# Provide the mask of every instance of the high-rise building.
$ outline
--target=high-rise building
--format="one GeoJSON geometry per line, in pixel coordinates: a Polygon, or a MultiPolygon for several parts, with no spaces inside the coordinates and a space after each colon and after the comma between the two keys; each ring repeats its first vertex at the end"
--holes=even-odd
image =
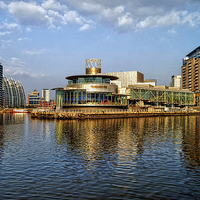
{"type": "Polygon", "coordinates": [[[181,88],[181,75],[173,75],[172,78],[172,83],[171,87],[177,87],[181,88]]]}
{"type": "Polygon", "coordinates": [[[48,102],[49,102],[49,89],[43,89],[42,92],[42,99],[43,97],[45,101],[48,102]]]}
{"type": "Polygon", "coordinates": [[[21,83],[10,78],[3,77],[3,92],[4,96],[3,101],[3,106],[6,107],[21,107],[21,108],[25,107],[26,103],[25,94],[24,89],[21,83]]]}
{"type": "Polygon", "coordinates": [[[3,80],[3,67],[0,62],[0,107],[4,106],[3,105],[3,86],[2,88],[3,80]]]}
{"type": "Polygon", "coordinates": [[[185,56],[187,57],[183,58],[183,65],[181,69],[182,71],[182,88],[185,89],[189,89],[192,91],[199,91],[200,89],[200,80],[199,82],[200,76],[200,46],[199,46],[187,55],[185,56]]]}

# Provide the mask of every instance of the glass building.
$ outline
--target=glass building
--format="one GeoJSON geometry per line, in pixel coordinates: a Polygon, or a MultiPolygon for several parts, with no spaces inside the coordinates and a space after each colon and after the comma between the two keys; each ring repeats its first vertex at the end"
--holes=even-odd
{"type": "Polygon", "coordinates": [[[26,103],[26,101],[24,89],[21,83],[14,80],[10,78],[3,77],[3,86],[4,102],[3,100],[4,107],[18,107],[22,108],[25,107],[26,103]]]}
{"type": "Polygon", "coordinates": [[[119,78],[115,76],[98,74],[101,73],[101,60],[97,59],[86,59],[86,75],[77,75],[65,77],[68,81],[68,86],[61,88],[54,88],[56,91],[56,106],[59,108],[92,107],[100,108],[104,107],[109,108],[125,108],[127,105],[127,94],[118,94],[118,85],[111,83],[112,80],[116,80],[119,78]]]}
{"type": "Polygon", "coordinates": [[[172,86],[170,90],[168,87],[164,88],[154,87],[149,87],[151,88],[145,87],[133,86],[129,86],[127,89],[127,93],[131,94],[130,95],[130,101],[140,102],[143,101],[145,105],[151,104],[152,105],[158,104],[156,105],[176,106],[180,107],[187,106],[193,106],[194,104],[194,93],[188,90],[175,89],[174,90],[172,86]]]}

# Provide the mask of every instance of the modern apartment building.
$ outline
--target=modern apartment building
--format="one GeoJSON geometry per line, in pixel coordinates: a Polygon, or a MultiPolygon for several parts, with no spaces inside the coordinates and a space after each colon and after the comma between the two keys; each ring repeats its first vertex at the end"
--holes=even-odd
{"type": "Polygon", "coordinates": [[[200,46],[199,46],[187,55],[185,56],[187,57],[183,58],[183,65],[181,69],[182,73],[182,89],[189,89],[192,91],[199,91],[200,89],[200,80],[199,82],[200,74],[200,46]]]}
{"type": "Polygon", "coordinates": [[[17,107],[24,108],[26,104],[26,101],[24,89],[21,83],[10,78],[3,77],[3,106],[6,107],[17,107]]]}

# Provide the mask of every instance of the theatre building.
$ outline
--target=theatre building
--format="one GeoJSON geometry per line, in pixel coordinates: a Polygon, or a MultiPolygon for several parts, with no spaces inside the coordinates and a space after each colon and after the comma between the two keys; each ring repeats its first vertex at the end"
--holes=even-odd
{"type": "Polygon", "coordinates": [[[110,82],[118,79],[118,77],[110,75],[105,75],[101,74],[101,59],[87,59],[85,65],[86,75],[76,75],[65,77],[68,81],[68,86],[59,88],[54,88],[56,91],[56,104],[57,108],[69,109],[94,108],[98,109],[99,108],[114,108],[123,109],[127,107],[127,94],[118,94],[118,85],[110,82]]]}

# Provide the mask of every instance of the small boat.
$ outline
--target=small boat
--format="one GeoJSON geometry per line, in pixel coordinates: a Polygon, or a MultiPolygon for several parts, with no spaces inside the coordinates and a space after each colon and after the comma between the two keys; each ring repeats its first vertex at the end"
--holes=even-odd
{"type": "Polygon", "coordinates": [[[13,108],[12,113],[28,113],[28,110],[26,109],[14,109],[13,108]]]}

